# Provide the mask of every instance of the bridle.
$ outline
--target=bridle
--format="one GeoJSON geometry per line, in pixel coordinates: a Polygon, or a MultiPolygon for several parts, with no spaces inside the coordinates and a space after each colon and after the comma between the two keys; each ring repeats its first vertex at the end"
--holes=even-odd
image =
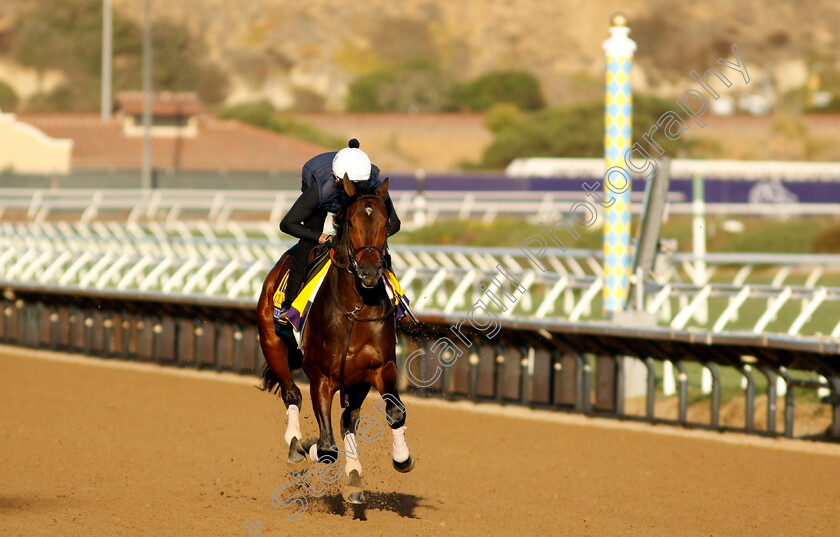
{"type": "MultiPolygon", "coordinates": [[[[346,270],[358,278],[359,277],[358,270],[359,266],[358,259],[360,254],[370,252],[378,254],[379,262],[379,267],[385,268],[385,248],[372,245],[365,245],[354,249],[350,241],[348,229],[349,224],[349,220],[347,220],[342,231],[343,236],[342,239],[345,244],[348,258],[347,264],[341,264],[335,258],[335,249],[331,249],[330,256],[334,264],[338,267],[346,270]]],[[[378,196],[371,194],[366,194],[355,199],[352,205],[365,199],[379,199],[378,196]]],[[[350,207],[348,205],[348,213],[350,207]]]]}
{"type": "MultiPolygon", "coordinates": [[[[352,286],[356,295],[354,311],[347,311],[340,303],[337,298],[333,297],[335,304],[348,320],[340,362],[339,383],[339,399],[341,408],[346,408],[349,404],[349,398],[344,388],[344,380],[346,359],[354,322],[381,322],[392,316],[396,306],[392,301],[387,300],[389,306],[383,314],[375,317],[360,317],[358,314],[364,306],[361,296],[355,284],[352,286]]],[[[360,253],[373,252],[378,253],[381,267],[385,269],[385,248],[371,245],[354,248],[349,238],[349,218],[344,225],[342,240],[346,242],[348,261],[345,266],[335,260],[335,248],[330,249],[330,257],[333,263],[338,267],[346,270],[357,279],[359,278],[358,269],[358,257],[360,253]]],[[[356,198],[348,208],[348,213],[351,206],[362,199],[377,198],[379,196],[367,194],[356,198]]]]}

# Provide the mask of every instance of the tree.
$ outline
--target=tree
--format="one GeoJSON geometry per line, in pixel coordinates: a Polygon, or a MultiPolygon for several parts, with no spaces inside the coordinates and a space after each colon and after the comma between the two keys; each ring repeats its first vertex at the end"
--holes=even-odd
{"type": "Polygon", "coordinates": [[[522,71],[498,71],[485,74],[470,82],[456,86],[453,91],[452,100],[456,107],[465,110],[480,111],[485,110],[498,103],[510,103],[522,110],[536,110],[545,107],[545,101],[538,81],[532,74],[522,71]]]}
{"type": "MultiPolygon", "coordinates": [[[[518,120],[508,118],[504,125],[496,131],[493,142],[484,152],[483,165],[489,168],[504,168],[515,158],[524,157],[601,157],[604,153],[604,105],[602,101],[591,101],[586,103],[543,110],[524,116],[518,120]]],[[[638,95],[634,100],[633,132],[634,140],[640,140],[662,114],[675,108],[675,104],[666,100],[638,95]]],[[[681,140],[676,142],[670,141],[661,136],[654,137],[668,156],[676,156],[683,149],[689,147],[688,143],[681,140]]]]}
{"type": "Polygon", "coordinates": [[[7,112],[15,110],[19,101],[18,97],[14,89],[4,82],[0,80],[0,111],[7,112]]]}
{"type": "Polygon", "coordinates": [[[435,64],[425,61],[418,61],[404,64],[396,68],[377,71],[359,78],[350,85],[346,106],[350,111],[402,111],[413,110],[426,112],[444,110],[450,107],[449,96],[452,86],[452,80],[448,75],[439,70],[435,64]]]}

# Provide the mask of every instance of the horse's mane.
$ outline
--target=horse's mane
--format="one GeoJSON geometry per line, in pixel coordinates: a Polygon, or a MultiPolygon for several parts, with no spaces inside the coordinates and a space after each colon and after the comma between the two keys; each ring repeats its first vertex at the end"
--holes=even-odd
{"type": "Polygon", "coordinates": [[[341,182],[338,183],[337,188],[341,202],[341,206],[335,214],[333,221],[334,233],[335,237],[334,244],[339,244],[343,236],[347,214],[347,210],[351,204],[359,198],[365,196],[376,195],[378,185],[374,187],[369,179],[368,181],[354,183],[356,190],[356,195],[351,197],[347,195],[341,182]]]}

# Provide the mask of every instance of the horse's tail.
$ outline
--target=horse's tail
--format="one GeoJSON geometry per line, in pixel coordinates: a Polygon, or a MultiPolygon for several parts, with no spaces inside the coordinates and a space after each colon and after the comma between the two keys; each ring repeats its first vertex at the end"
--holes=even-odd
{"type": "Polygon", "coordinates": [[[280,388],[280,379],[266,362],[263,370],[261,382],[258,388],[263,391],[267,391],[270,393],[277,393],[280,388]]]}

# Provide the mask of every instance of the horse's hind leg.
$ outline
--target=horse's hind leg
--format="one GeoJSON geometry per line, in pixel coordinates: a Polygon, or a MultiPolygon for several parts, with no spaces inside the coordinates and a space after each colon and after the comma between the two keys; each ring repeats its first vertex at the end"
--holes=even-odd
{"type": "Polygon", "coordinates": [[[345,470],[348,480],[343,492],[344,500],[352,504],[361,504],[365,502],[362,480],[361,481],[362,468],[355,430],[360,416],[360,408],[370,388],[369,384],[365,383],[348,388],[349,400],[348,406],[343,412],[341,418],[341,436],[343,440],[346,459],[345,470]]]}
{"type": "Polygon", "coordinates": [[[302,405],[302,396],[292,377],[290,365],[300,367],[301,360],[300,352],[295,343],[288,342],[280,338],[273,330],[273,322],[270,331],[258,323],[260,345],[266,362],[261,385],[262,390],[276,392],[279,387],[283,401],[287,409],[287,425],[283,440],[290,446],[288,460],[294,463],[301,462],[306,459],[298,452],[297,445],[302,436],[299,421],[299,412],[302,405]]]}
{"type": "Polygon", "coordinates": [[[383,416],[391,428],[393,440],[392,447],[392,461],[395,469],[400,472],[405,473],[410,471],[414,468],[415,460],[411,455],[405,440],[405,432],[406,410],[400,399],[397,386],[397,372],[395,362],[390,361],[370,375],[373,386],[381,393],[382,400],[374,404],[374,408],[383,416]],[[382,404],[384,400],[384,409],[382,404]]]}

